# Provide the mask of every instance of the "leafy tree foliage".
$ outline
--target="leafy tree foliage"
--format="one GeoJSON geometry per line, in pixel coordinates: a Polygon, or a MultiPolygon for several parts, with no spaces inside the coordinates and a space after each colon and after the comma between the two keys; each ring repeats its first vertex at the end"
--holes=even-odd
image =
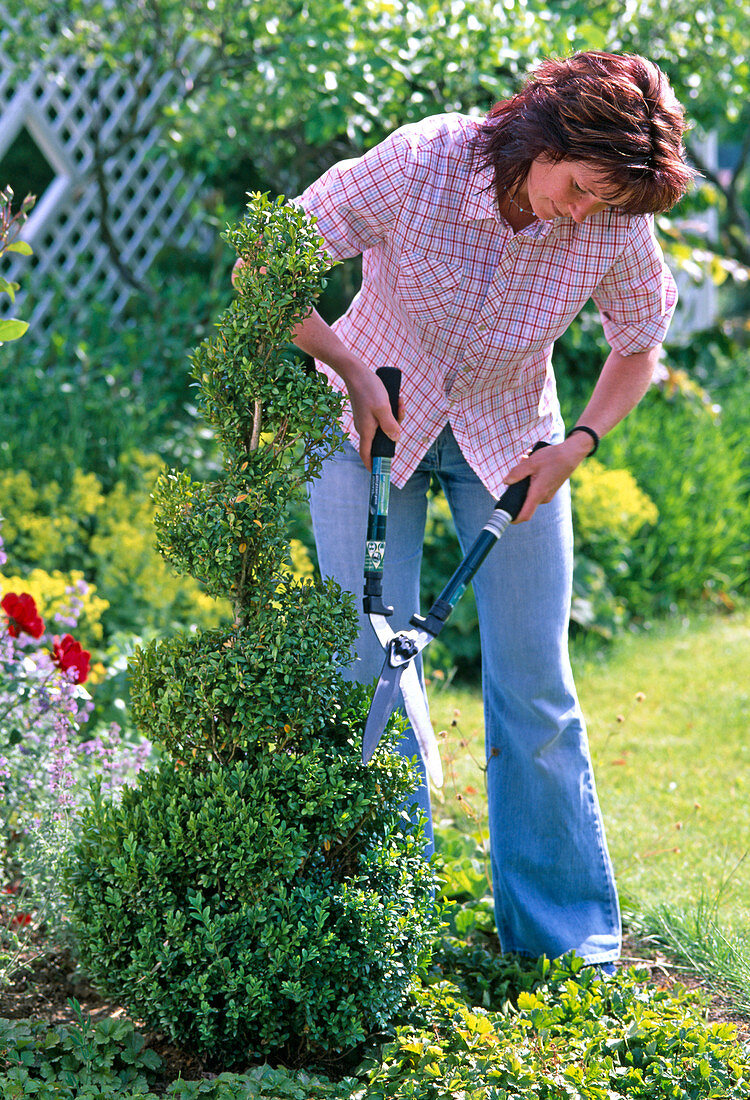
{"type": "MultiPolygon", "coordinates": [[[[657,0],[627,6],[611,0],[593,6],[585,0],[454,0],[449,6],[436,0],[252,0],[215,0],[210,6],[198,0],[123,0],[115,6],[100,0],[15,0],[18,32],[13,54],[38,60],[39,23],[49,28],[41,38],[43,52],[77,49],[87,65],[103,62],[128,74],[136,90],[130,121],[109,137],[104,122],[94,165],[106,166],[115,142],[125,146],[139,136],[139,104],[162,73],[183,74],[181,93],[165,109],[165,131],[184,161],[203,173],[236,208],[253,187],[293,196],[334,161],[358,154],[396,126],[434,112],[455,110],[483,112],[496,100],[508,95],[541,56],[588,48],[638,52],[653,58],[667,72],[695,127],[687,145],[705,183],[694,201],[720,209],[719,239],[709,242],[716,280],[746,276],[738,265],[750,265],[750,216],[747,212],[750,158],[750,63],[747,56],[747,13],[732,0],[675,0],[666,8],[657,0]],[[705,162],[700,139],[712,131],[733,150],[732,166],[719,173],[705,162]]],[[[708,243],[686,237],[676,254],[687,261],[691,249],[708,243]]]]}

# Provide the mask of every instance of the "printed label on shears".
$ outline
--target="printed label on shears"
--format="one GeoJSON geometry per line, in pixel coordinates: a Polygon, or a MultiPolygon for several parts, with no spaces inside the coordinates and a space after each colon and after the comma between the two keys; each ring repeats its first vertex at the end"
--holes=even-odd
{"type": "Polygon", "coordinates": [[[376,515],[382,515],[387,514],[389,499],[390,482],[389,475],[376,475],[371,478],[371,488],[369,504],[370,513],[376,515]]]}
{"type": "Polygon", "coordinates": [[[365,566],[365,571],[371,571],[378,572],[382,567],[385,550],[385,541],[366,541],[365,566]]]}

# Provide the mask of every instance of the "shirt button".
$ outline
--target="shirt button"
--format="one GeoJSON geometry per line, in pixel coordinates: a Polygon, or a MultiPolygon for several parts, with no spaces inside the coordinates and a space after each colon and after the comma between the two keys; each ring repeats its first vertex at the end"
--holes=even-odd
{"type": "Polygon", "coordinates": [[[483,323],[476,325],[476,331],[480,334],[484,334],[487,330],[488,326],[483,323]]]}

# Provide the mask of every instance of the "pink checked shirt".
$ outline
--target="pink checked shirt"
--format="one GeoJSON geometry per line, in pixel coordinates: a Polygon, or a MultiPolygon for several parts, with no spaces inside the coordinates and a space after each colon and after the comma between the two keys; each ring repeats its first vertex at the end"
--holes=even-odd
{"type": "MultiPolygon", "coordinates": [[[[570,217],[535,223],[516,234],[497,212],[490,173],[477,172],[470,162],[468,143],[477,123],[471,117],[447,113],[401,128],[358,160],[335,165],[294,201],[315,217],[328,254],[337,260],[363,253],[363,285],[346,312],[333,326],[344,343],[373,369],[385,365],[400,367],[405,412],[392,469],[393,483],[402,487],[448,422],[466,459],[493,495],[502,493],[504,475],[538,439],[548,439],[562,427],[551,360],[552,346],[591,297],[598,305],[609,345],[627,356],[662,342],[676,303],[676,288],[653,235],[651,218],[604,211],[577,225],[570,217]]],[[[342,425],[356,446],[358,439],[348,405],[342,425]]],[[[329,367],[317,364],[337,389],[344,390],[343,383],[329,367]]]]}

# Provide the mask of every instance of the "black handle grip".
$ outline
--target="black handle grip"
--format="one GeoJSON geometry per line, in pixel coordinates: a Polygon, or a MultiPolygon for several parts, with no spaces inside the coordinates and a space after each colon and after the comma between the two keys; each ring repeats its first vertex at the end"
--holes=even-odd
{"type": "MultiPolygon", "coordinates": [[[[386,367],[377,368],[376,374],[387,390],[393,415],[397,417],[398,413],[399,395],[401,379],[401,372],[398,368],[386,367]]],[[[395,452],[395,442],[388,437],[379,426],[372,442],[371,457],[388,457],[392,458],[395,452]]]]}
{"type": "MultiPolygon", "coordinates": [[[[517,518],[525,502],[531,479],[527,477],[509,486],[497,502],[495,507],[504,511],[510,515],[513,520],[517,518]]],[[[550,445],[543,441],[538,441],[532,449],[531,454],[550,445]]]]}

